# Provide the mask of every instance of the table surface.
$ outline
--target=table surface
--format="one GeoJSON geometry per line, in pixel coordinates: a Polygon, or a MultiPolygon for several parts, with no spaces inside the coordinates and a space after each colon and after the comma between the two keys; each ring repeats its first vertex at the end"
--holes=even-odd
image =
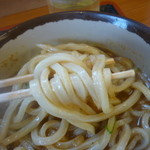
{"type": "MultiPolygon", "coordinates": [[[[115,6],[124,14],[124,16],[135,20],[140,22],[150,27],[150,0],[108,0],[100,0],[101,4],[107,3],[110,4],[112,3],[115,6]]],[[[18,13],[3,17],[0,18],[0,30],[9,28],[26,21],[40,16],[45,15],[49,13],[48,8],[47,6],[46,6],[38,8],[18,13]]]]}

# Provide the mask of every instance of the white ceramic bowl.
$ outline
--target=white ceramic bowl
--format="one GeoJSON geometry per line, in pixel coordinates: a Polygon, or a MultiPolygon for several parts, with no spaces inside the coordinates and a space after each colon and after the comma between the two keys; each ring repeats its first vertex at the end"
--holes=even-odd
{"type": "MultiPolygon", "coordinates": [[[[74,42],[93,43],[104,47],[111,50],[118,55],[127,57],[133,60],[134,63],[141,69],[143,73],[148,75],[150,78],[150,28],[143,25],[139,23],[129,19],[116,16],[113,16],[96,12],[80,12],[70,12],[58,13],[40,17],[27,22],[15,27],[0,37],[0,79],[7,78],[16,74],[17,72],[24,63],[39,52],[39,50],[36,46],[37,43],[46,43],[57,44],[61,43],[74,42]]],[[[0,119],[7,105],[8,104],[0,104],[0,119]]],[[[2,92],[1,88],[0,92],[2,92]]]]}
{"type": "Polygon", "coordinates": [[[0,47],[1,45],[0,54],[0,79],[9,77],[15,74],[18,70],[29,58],[34,56],[38,52],[38,48],[36,46],[37,43],[49,43],[53,44],[70,42],[74,42],[95,43],[100,45],[111,50],[119,55],[127,57],[132,59],[135,64],[145,73],[150,77],[150,66],[149,68],[150,60],[150,28],[147,27],[139,23],[129,19],[116,16],[109,15],[96,12],[79,11],[77,12],[70,12],[58,13],[40,17],[24,23],[10,30],[5,34],[0,37],[0,47]]]}

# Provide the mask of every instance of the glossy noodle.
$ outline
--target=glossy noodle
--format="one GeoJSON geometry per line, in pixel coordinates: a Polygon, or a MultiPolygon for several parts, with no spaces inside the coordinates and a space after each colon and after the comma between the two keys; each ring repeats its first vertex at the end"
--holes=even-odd
{"type": "Polygon", "coordinates": [[[25,84],[13,85],[12,90],[14,91],[25,88],[30,88],[32,96],[22,99],[12,100],[9,105],[3,117],[0,122],[0,150],[12,149],[17,150],[67,150],[147,150],[150,146],[150,91],[138,75],[137,69],[129,59],[111,55],[95,47],[85,44],[69,43],[55,46],[43,44],[36,45],[41,48],[41,54],[36,56],[24,65],[18,73],[18,76],[29,74],[34,74],[34,79],[25,84]],[[129,77],[123,78],[118,75],[113,80],[112,73],[134,69],[136,73],[134,77],[129,77]]]}

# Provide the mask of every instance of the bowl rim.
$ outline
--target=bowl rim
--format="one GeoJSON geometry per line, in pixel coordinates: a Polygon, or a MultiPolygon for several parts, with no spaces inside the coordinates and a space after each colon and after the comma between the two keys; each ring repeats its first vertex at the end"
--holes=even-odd
{"type": "Polygon", "coordinates": [[[34,29],[37,26],[42,25],[49,22],[57,22],[61,20],[68,19],[68,20],[79,19],[93,21],[101,21],[105,22],[110,23],[118,27],[136,34],[143,38],[145,42],[150,44],[150,27],[147,26],[139,22],[129,18],[117,15],[114,15],[109,13],[105,13],[93,11],[68,11],[64,12],[60,12],[51,14],[49,14],[32,19],[18,25],[10,29],[5,33],[0,36],[0,48],[10,40],[14,39],[18,36],[30,29],[34,29]],[[119,24],[115,24],[116,20],[117,21],[121,22],[119,24]],[[123,26],[124,23],[126,25],[126,29],[123,26]]]}

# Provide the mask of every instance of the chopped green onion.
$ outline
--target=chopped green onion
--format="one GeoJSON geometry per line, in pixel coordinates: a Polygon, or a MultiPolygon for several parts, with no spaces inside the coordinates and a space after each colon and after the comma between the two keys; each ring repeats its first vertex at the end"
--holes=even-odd
{"type": "Polygon", "coordinates": [[[106,127],[104,128],[109,132],[107,133],[112,134],[114,129],[116,120],[115,116],[109,119],[106,127]]]}

